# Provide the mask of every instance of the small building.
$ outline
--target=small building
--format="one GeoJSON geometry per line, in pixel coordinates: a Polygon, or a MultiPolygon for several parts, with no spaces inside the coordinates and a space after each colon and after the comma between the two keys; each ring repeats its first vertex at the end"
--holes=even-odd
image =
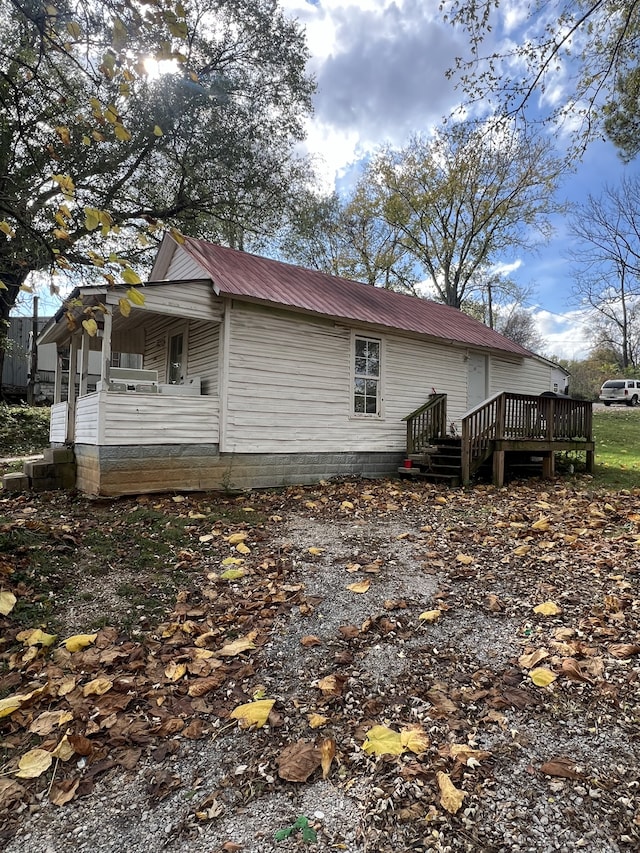
{"type": "Polygon", "coordinates": [[[446,427],[460,433],[466,413],[503,392],[538,394],[566,385],[566,372],[454,308],[189,238],[180,243],[167,234],[159,250],[148,282],[142,290],[146,301],[127,316],[119,312],[120,288],[88,287],[73,294],[83,298],[73,330],[63,309],[49,322],[39,341],[71,352],[70,365],[79,364],[79,375],[63,400],[61,376],[57,374],[50,437],[53,446],[73,446],[77,466],[77,488],[89,494],[110,496],[158,491],[252,488],[310,483],[341,475],[381,476],[396,473],[407,452],[407,417],[435,395],[446,395],[446,427]],[[98,314],[98,334],[92,338],[80,325],[84,308],[105,304],[110,311],[98,314]],[[140,354],[140,369],[112,367],[112,351],[140,354]],[[95,392],[88,389],[89,357],[94,351],[100,354],[99,380],[95,392]]]}

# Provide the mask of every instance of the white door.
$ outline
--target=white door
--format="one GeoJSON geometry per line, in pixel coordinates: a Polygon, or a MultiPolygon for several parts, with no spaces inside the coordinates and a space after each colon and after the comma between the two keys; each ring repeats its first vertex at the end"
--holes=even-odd
{"type": "Polygon", "coordinates": [[[469,356],[467,364],[468,372],[468,398],[467,405],[468,409],[473,408],[482,402],[488,396],[487,381],[487,357],[482,354],[471,352],[469,356]]]}

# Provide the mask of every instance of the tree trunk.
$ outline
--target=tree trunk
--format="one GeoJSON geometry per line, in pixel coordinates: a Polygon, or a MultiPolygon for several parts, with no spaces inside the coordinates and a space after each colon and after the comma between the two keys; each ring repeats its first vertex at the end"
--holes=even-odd
{"type": "Polygon", "coordinates": [[[6,289],[0,287],[0,400],[3,399],[2,378],[5,356],[8,342],[9,320],[11,311],[13,308],[19,295],[21,286],[24,282],[30,270],[10,271],[1,270],[0,273],[0,279],[6,289]]]}

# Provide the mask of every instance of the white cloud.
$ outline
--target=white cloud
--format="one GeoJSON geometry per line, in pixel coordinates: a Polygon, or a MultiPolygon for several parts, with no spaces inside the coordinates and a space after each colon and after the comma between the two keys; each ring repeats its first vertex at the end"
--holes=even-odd
{"type": "Polygon", "coordinates": [[[588,317],[585,311],[577,310],[568,311],[562,315],[543,308],[534,308],[532,312],[538,332],[547,344],[546,351],[550,356],[572,360],[579,360],[586,357],[591,346],[588,336],[587,323],[588,317]]]}

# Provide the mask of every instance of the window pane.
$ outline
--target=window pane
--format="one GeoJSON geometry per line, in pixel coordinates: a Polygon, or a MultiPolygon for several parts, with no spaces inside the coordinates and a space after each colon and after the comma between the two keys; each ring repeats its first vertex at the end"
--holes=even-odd
{"type": "Polygon", "coordinates": [[[355,393],[360,395],[364,395],[366,390],[366,380],[360,378],[356,378],[354,382],[354,387],[355,393]]]}
{"type": "Polygon", "coordinates": [[[366,369],[367,363],[366,358],[362,357],[356,357],[355,362],[355,371],[357,375],[366,374],[366,369]]]}
{"type": "Polygon", "coordinates": [[[356,395],[354,399],[354,409],[355,413],[364,413],[365,409],[364,404],[364,397],[360,396],[361,395],[356,395]]]}
{"type": "Polygon", "coordinates": [[[355,343],[355,353],[357,357],[365,358],[367,350],[367,341],[363,339],[356,338],[355,343]]]}
{"type": "Polygon", "coordinates": [[[365,391],[367,396],[377,397],[377,386],[378,384],[376,380],[366,380],[365,391]]]}
{"type": "Polygon", "coordinates": [[[377,414],[377,398],[372,398],[366,397],[366,414],[377,414]]]}

